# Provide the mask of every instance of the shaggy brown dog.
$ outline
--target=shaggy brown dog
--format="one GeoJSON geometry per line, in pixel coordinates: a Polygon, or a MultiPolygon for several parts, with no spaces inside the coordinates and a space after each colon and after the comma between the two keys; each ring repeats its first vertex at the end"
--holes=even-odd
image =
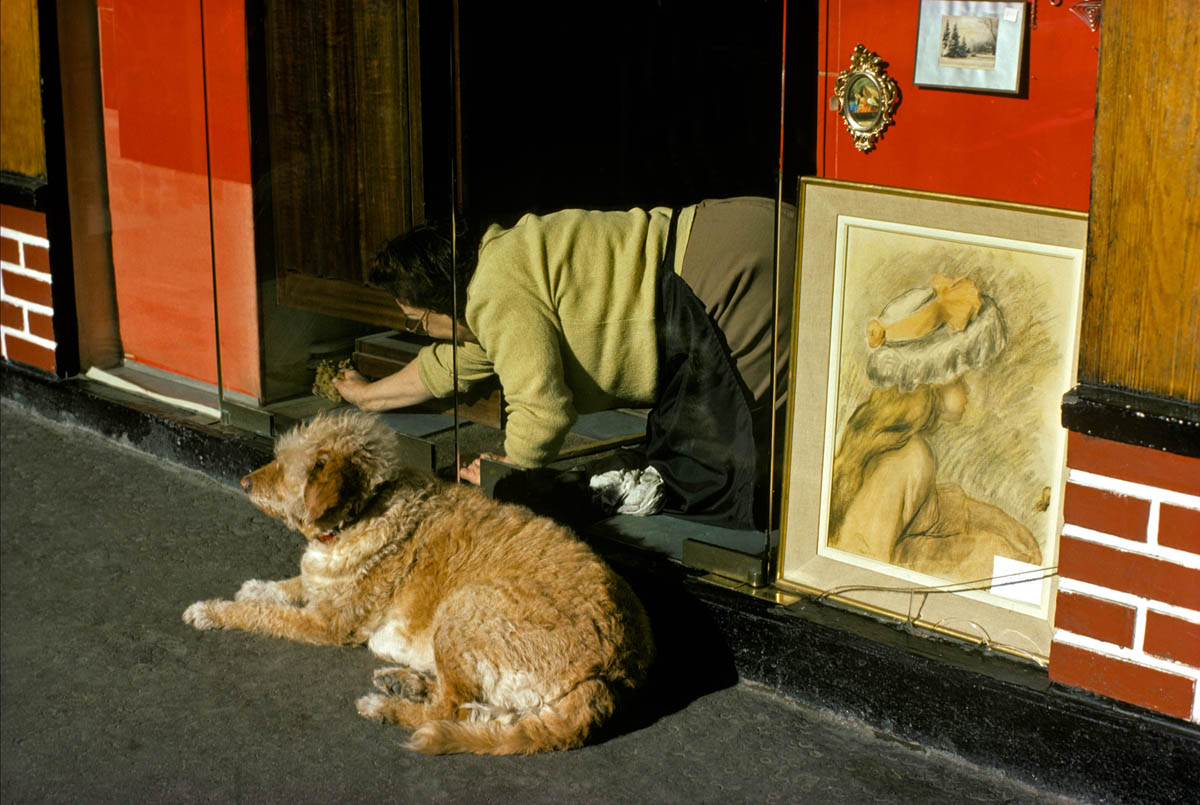
{"type": "Polygon", "coordinates": [[[241,629],[316,644],[363,645],[393,665],[374,672],[376,692],[356,701],[360,715],[414,729],[409,747],[427,753],[515,754],[576,747],[613,712],[617,697],[643,681],[654,652],[649,624],[640,603],[628,585],[566,529],[523,508],[490,500],[475,487],[449,485],[426,473],[398,465],[396,433],[371,415],[350,411],[317,418],[278,439],[275,460],[241,480],[254,505],[304,535],[308,541],[298,577],[283,581],[248,580],[232,600],[202,600],[188,607],[182,618],[199,629],[241,629]]]}

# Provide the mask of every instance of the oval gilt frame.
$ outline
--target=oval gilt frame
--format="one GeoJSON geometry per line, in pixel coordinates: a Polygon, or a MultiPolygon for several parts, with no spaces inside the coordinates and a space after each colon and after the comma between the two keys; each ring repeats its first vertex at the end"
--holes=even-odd
{"type": "Polygon", "coordinates": [[[856,45],[852,55],[850,68],[839,73],[834,88],[835,104],[858,150],[865,153],[873,149],[883,130],[893,123],[893,112],[899,101],[898,84],[883,70],[884,62],[876,53],[869,51],[860,43],[856,45]]]}

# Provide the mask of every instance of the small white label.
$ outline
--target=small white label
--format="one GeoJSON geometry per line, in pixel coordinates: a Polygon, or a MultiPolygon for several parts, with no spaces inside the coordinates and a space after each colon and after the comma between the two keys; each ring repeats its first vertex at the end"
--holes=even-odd
{"type": "Polygon", "coordinates": [[[1004,8],[1004,16],[1003,18],[1005,22],[1016,22],[1018,19],[1018,9],[1014,7],[1004,8]]]}
{"type": "Polygon", "coordinates": [[[996,555],[993,558],[993,584],[990,591],[994,594],[1016,601],[1036,606],[1040,605],[1044,572],[1040,566],[996,555]]]}

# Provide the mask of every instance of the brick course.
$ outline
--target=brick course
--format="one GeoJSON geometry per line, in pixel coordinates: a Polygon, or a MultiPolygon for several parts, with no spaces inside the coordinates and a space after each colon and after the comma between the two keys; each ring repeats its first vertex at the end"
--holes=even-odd
{"type": "Polygon", "coordinates": [[[1191,718],[1196,691],[1196,680],[1112,657],[1056,641],[1052,648],[1050,660],[1050,676],[1056,682],[1093,691],[1100,694],[1183,719],[1191,718]]]}
{"type": "Polygon", "coordinates": [[[28,313],[28,332],[36,337],[52,341],[54,340],[53,318],[49,315],[31,310],[28,313]]]}
{"type": "Polygon", "coordinates": [[[1064,536],[1060,548],[1059,572],[1061,576],[1150,599],[1193,609],[1200,610],[1200,569],[1186,567],[1163,559],[1119,549],[1071,537],[1064,536]]]}
{"type": "Polygon", "coordinates": [[[1189,509],[1165,503],[1161,506],[1158,533],[1158,541],[1160,545],[1197,554],[1200,554],[1200,510],[1189,509]]]}
{"type": "Polygon", "coordinates": [[[1064,499],[1064,525],[1059,554],[1059,588],[1049,672],[1053,680],[1181,718],[1200,722],[1200,525],[1200,459],[1070,433],[1068,443],[1069,480],[1064,499]]]}
{"type": "Polygon", "coordinates": [[[13,230],[37,238],[45,239],[47,235],[45,215],[41,213],[7,205],[0,205],[0,227],[13,230]]]}
{"type": "Polygon", "coordinates": [[[1147,538],[1147,526],[1150,504],[1147,500],[1117,494],[1076,484],[1067,483],[1064,499],[1064,516],[1066,521],[1086,528],[1125,538],[1144,542],[1147,538]]]}
{"type": "Polygon", "coordinates": [[[1144,649],[1147,653],[1166,658],[1194,667],[1200,668],[1200,624],[1156,612],[1150,610],[1147,614],[1144,649]]]}
{"type": "Polygon", "coordinates": [[[53,305],[50,283],[8,270],[3,270],[2,277],[4,295],[10,299],[17,299],[48,307],[53,305]]]}
{"type": "Polygon", "coordinates": [[[1133,648],[1136,613],[1134,608],[1079,593],[1060,592],[1056,600],[1055,627],[1127,648],[1133,648]]]}
{"type": "Polygon", "coordinates": [[[33,366],[51,372],[55,371],[55,356],[54,351],[38,344],[5,334],[4,341],[6,356],[9,360],[33,366]]]}
{"type": "Polygon", "coordinates": [[[1157,450],[1110,441],[1069,431],[1068,440],[1068,467],[1079,470],[1192,495],[1200,495],[1200,460],[1157,450]]]}
{"type": "Polygon", "coordinates": [[[6,301],[0,302],[0,326],[12,328],[12,329],[23,330],[25,326],[25,318],[23,308],[6,301]]]}
{"type": "Polygon", "coordinates": [[[31,270],[49,274],[50,270],[49,255],[49,249],[44,246],[39,246],[26,243],[24,246],[24,266],[31,270]]]}
{"type": "Polygon", "coordinates": [[[0,277],[2,315],[0,319],[0,352],[6,360],[22,363],[52,372],[56,369],[49,250],[46,234],[45,216],[39,213],[5,205],[0,205],[0,277]]]}

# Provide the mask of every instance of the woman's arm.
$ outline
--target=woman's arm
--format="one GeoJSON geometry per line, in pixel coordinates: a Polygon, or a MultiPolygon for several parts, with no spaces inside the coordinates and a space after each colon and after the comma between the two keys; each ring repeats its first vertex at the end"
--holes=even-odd
{"type": "Polygon", "coordinates": [[[418,362],[413,360],[398,372],[374,382],[370,381],[354,370],[347,371],[344,378],[334,381],[334,385],[345,400],[365,411],[380,411],[411,406],[425,402],[433,398],[418,375],[418,362]]]}

